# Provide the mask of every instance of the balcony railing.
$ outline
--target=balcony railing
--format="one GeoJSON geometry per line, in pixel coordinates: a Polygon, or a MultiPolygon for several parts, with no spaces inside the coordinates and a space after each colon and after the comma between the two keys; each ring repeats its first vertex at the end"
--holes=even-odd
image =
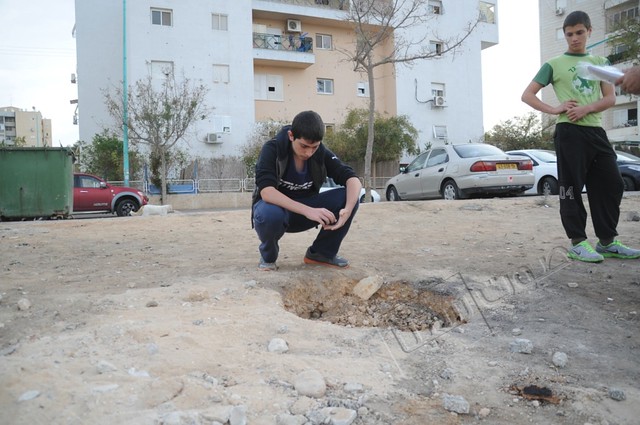
{"type": "Polygon", "coordinates": [[[284,36],[262,33],[253,33],[253,47],[262,49],[279,50],[309,53],[313,51],[313,40],[311,37],[307,37],[303,35],[294,35],[292,34],[284,36]]]}
{"type": "Polygon", "coordinates": [[[350,4],[349,0],[264,0],[278,3],[282,3],[294,5],[316,7],[320,7],[341,10],[348,10],[350,4]]]}

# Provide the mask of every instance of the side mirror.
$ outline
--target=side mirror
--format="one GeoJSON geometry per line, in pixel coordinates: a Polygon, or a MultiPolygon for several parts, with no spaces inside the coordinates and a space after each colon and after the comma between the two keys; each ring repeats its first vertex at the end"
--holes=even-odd
{"type": "Polygon", "coordinates": [[[400,173],[406,173],[407,171],[407,167],[405,166],[400,166],[399,169],[400,173]]]}
{"type": "Polygon", "coordinates": [[[107,188],[107,184],[105,182],[101,181],[100,184],[100,188],[103,189],[107,188]]]}

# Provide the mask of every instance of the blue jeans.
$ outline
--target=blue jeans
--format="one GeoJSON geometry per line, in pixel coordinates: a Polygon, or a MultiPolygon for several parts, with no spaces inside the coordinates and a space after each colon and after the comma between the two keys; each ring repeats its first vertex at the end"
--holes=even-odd
{"type": "MultiPolygon", "coordinates": [[[[260,200],[253,207],[254,227],[260,240],[259,250],[264,261],[271,263],[277,260],[279,252],[279,247],[278,243],[285,233],[298,233],[319,226],[319,223],[310,220],[302,215],[291,212],[281,207],[260,200]]],[[[310,248],[312,252],[320,254],[332,259],[338,252],[343,239],[347,234],[359,205],[357,203],[347,222],[340,228],[336,230],[325,230],[321,228],[315,240],[310,248]]],[[[339,211],[345,207],[346,201],[346,189],[342,187],[323,192],[309,197],[297,199],[295,200],[313,208],[325,208],[332,211],[337,218],[339,211]]]]}

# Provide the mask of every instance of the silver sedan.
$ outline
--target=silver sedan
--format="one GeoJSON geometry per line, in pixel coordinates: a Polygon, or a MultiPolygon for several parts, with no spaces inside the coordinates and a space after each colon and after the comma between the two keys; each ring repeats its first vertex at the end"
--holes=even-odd
{"type": "Polygon", "coordinates": [[[511,156],[494,146],[481,143],[470,143],[466,144],[437,146],[419,155],[406,167],[401,167],[400,173],[389,180],[386,185],[386,199],[390,201],[404,200],[441,198],[449,200],[458,199],[474,196],[498,196],[519,195],[533,187],[535,180],[532,161],[522,156],[511,156]]]}

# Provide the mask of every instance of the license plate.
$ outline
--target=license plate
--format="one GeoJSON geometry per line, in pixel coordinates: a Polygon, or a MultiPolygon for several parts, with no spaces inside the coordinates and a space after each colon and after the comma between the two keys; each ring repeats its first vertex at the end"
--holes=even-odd
{"type": "Polygon", "coordinates": [[[497,163],[496,165],[496,169],[499,170],[508,169],[512,169],[516,170],[517,168],[517,164],[513,163],[497,163]]]}

